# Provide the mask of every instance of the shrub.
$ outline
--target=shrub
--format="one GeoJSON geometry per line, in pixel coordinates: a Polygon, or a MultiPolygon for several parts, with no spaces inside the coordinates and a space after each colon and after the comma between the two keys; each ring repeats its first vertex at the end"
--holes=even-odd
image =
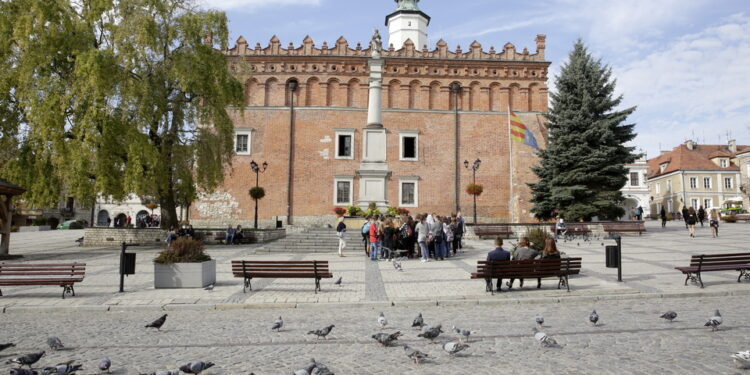
{"type": "Polygon", "coordinates": [[[349,216],[361,216],[363,212],[361,208],[358,206],[351,205],[353,206],[347,206],[347,212],[349,216]]]}
{"type": "Polygon", "coordinates": [[[738,220],[737,219],[735,216],[731,215],[726,215],[728,216],[723,216],[722,215],[721,220],[728,223],[734,223],[738,220]]]}
{"type": "Polygon", "coordinates": [[[364,215],[362,216],[380,216],[381,214],[380,210],[376,208],[368,208],[368,209],[364,211],[364,215]]]}
{"type": "Polygon", "coordinates": [[[407,215],[411,212],[408,209],[404,208],[398,208],[398,213],[401,215],[407,215]]]}
{"type": "Polygon", "coordinates": [[[19,231],[19,227],[17,226],[11,226],[11,232],[17,232],[19,231]]]}
{"type": "Polygon", "coordinates": [[[339,216],[343,216],[347,211],[345,208],[341,207],[334,207],[333,211],[334,211],[335,214],[339,216]]]}
{"type": "Polygon", "coordinates": [[[467,194],[478,196],[482,194],[483,190],[483,186],[480,184],[469,184],[466,189],[467,194]]]}
{"type": "Polygon", "coordinates": [[[51,228],[52,229],[56,229],[59,224],[59,219],[55,217],[54,217],[47,219],[47,223],[51,228]]]}
{"type": "Polygon", "coordinates": [[[43,217],[37,217],[32,220],[32,225],[37,226],[42,226],[47,225],[47,219],[43,217]]]}
{"type": "Polygon", "coordinates": [[[161,251],[154,260],[155,263],[163,264],[186,263],[198,263],[211,260],[210,256],[204,253],[204,242],[188,238],[178,238],[171,242],[170,248],[161,251]]]}
{"type": "Polygon", "coordinates": [[[550,236],[545,229],[536,227],[538,228],[532,228],[528,230],[526,235],[531,243],[532,248],[538,251],[542,251],[544,249],[545,239],[550,236]]]}
{"type": "Polygon", "coordinates": [[[390,216],[394,217],[399,215],[398,207],[392,206],[391,206],[387,208],[387,215],[390,216]]]}
{"type": "Polygon", "coordinates": [[[673,220],[673,215],[671,213],[667,213],[666,218],[669,221],[673,220]]]}
{"type": "Polygon", "coordinates": [[[265,195],[265,191],[262,187],[256,186],[257,187],[252,187],[249,191],[249,195],[255,200],[259,200],[263,198],[265,195]]]}

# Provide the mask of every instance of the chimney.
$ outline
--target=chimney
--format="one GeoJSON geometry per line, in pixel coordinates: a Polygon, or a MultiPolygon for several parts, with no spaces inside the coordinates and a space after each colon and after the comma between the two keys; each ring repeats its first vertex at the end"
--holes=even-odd
{"type": "Polygon", "coordinates": [[[688,150],[694,150],[695,148],[695,144],[693,140],[689,140],[685,143],[688,150]]]}
{"type": "Polygon", "coordinates": [[[736,140],[733,139],[728,141],[728,147],[730,152],[735,153],[737,152],[737,147],[736,140]]]}

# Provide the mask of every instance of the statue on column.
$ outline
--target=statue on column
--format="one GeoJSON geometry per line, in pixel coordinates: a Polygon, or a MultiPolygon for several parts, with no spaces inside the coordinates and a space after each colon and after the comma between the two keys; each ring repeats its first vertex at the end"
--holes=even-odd
{"type": "Polygon", "coordinates": [[[382,47],[382,40],[378,29],[375,29],[372,38],[371,45],[372,51],[371,56],[374,58],[379,58],[381,57],[382,47]]]}

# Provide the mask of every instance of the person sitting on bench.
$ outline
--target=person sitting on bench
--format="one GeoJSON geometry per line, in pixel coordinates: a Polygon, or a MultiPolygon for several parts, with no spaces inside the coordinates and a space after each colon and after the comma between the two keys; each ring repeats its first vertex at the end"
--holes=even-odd
{"type": "MultiPolygon", "coordinates": [[[[498,236],[495,240],[495,244],[496,248],[488,253],[486,260],[489,261],[510,261],[510,252],[502,249],[503,241],[502,237],[498,236]]],[[[498,292],[501,289],[502,279],[497,279],[497,288],[498,292]]]]}
{"type": "Polygon", "coordinates": [[[559,236],[561,233],[564,237],[567,233],[567,226],[563,218],[559,218],[559,220],[556,224],[555,228],[556,236],[559,236]]]}

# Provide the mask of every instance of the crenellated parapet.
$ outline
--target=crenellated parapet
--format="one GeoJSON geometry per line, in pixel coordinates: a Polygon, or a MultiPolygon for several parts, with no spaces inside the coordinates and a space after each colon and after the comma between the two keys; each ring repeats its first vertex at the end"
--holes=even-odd
{"type": "MultiPolygon", "coordinates": [[[[392,46],[382,51],[382,56],[388,58],[454,59],[459,60],[520,61],[545,61],[545,35],[539,34],[536,38],[536,51],[532,54],[525,47],[519,53],[513,43],[506,43],[501,51],[497,51],[492,46],[486,52],[477,40],[470,44],[469,48],[464,52],[458,44],[452,52],[444,40],[438,41],[435,48],[430,50],[425,46],[417,48],[411,40],[407,40],[402,48],[397,50],[392,46]]],[[[348,42],[344,37],[340,37],[331,47],[325,42],[318,48],[311,37],[307,36],[300,45],[296,47],[290,42],[286,48],[282,47],[280,40],[274,35],[266,47],[262,47],[260,43],[251,48],[245,38],[240,36],[233,47],[223,52],[229,56],[326,56],[349,57],[369,57],[371,53],[369,44],[366,49],[358,42],[354,48],[350,47],[348,42]]]]}

